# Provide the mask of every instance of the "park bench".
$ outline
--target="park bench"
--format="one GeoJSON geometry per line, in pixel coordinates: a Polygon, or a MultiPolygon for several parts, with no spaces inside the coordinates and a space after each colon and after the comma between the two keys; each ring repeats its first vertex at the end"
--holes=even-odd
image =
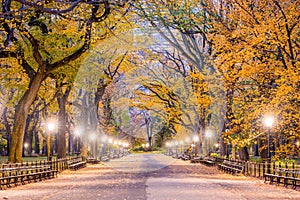
{"type": "Polygon", "coordinates": [[[181,158],[182,160],[186,161],[191,159],[190,155],[184,154],[183,154],[181,158]]]}
{"type": "Polygon", "coordinates": [[[92,164],[98,164],[100,161],[98,159],[94,158],[87,158],[87,163],[92,164]]]}
{"type": "Polygon", "coordinates": [[[291,185],[293,189],[296,189],[299,185],[300,187],[300,171],[297,171],[293,169],[290,169],[278,168],[274,170],[273,169],[273,173],[264,173],[264,180],[265,182],[269,181],[270,184],[274,183],[278,184],[276,185],[282,184],[286,187],[289,185],[291,185]]]}
{"type": "Polygon", "coordinates": [[[80,157],[73,159],[67,161],[68,169],[73,170],[78,170],[78,169],[86,167],[87,162],[85,161],[80,157]]]}
{"type": "Polygon", "coordinates": [[[114,153],[111,153],[108,155],[110,159],[113,159],[118,158],[118,155],[114,153]]]}
{"type": "Polygon", "coordinates": [[[32,181],[41,181],[44,179],[48,179],[53,178],[58,175],[57,174],[57,170],[52,170],[50,166],[50,165],[27,166],[21,165],[22,166],[16,165],[12,165],[10,166],[3,166],[0,170],[1,173],[0,182],[1,189],[3,189],[5,185],[6,187],[10,187],[13,185],[17,186],[19,182],[20,183],[22,184],[29,183],[32,181]]]}
{"type": "Polygon", "coordinates": [[[110,160],[109,156],[105,155],[100,157],[100,161],[105,162],[109,161],[110,160]]]}
{"type": "Polygon", "coordinates": [[[205,157],[205,158],[200,160],[199,162],[202,164],[209,166],[214,166],[216,163],[216,159],[213,157],[205,157]]]}
{"type": "Polygon", "coordinates": [[[178,156],[178,154],[176,153],[172,155],[172,158],[177,158],[178,156]]]}
{"type": "Polygon", "coordinates": [[[224,160],[226,161],[222,161],[224,162],[218,165],[219,170],[221,170],[227,173],[238,175],[236,174],[241,173],[244,171],[244,165],[242,163],[230,161],[224,160]]]}
{"type": "Polygon", "coordinates": [[[202,157],[198,156],[193,157],[191,159],[191,163],[200,163],[200,162],[202,159],[202,157]]]}

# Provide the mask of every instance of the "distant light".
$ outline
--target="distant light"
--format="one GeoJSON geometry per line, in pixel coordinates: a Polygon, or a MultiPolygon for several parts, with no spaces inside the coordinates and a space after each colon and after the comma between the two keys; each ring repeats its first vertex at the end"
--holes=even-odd
{"type": "Polygon", "coordinates": [[[190,138],[188,137],[186,137],[185,140],[186,143],[189,143],[190,142],[190,138]]]}
{"type": "Polygon", "coordinates": [[[205,134],[206,137],[210,138],[214,135],[213,134],[212,130],[207,130],[205,134]]]}
{"type": "Polygon", "coordinates": [[[104,134],[101,138],[101,142],[105,143],[107,138],[106,137],[104,134]]]}
{"type": "Polygon", "coordinates": [[[76,128],[74,132],[76,136],[80,136],[80,131],[77,129],[76,128]]]}
{"type": "Polygon", "coordinates": [[[300,145],[299,141],[297,141],[296,144],[298,147],[300,145]]]}
{"type": "Polygon", "coordinates": [[[196,142],[200,141],[199,140],[199,136],[198,135],[194,135],[193,137],[193,141],[196,142]]]}
{"type": "Polygon", "coordinates": [[[184,143],[184,141],[182,140],[178,143],[181,145],[185,144],[184,143]]]}
{"type": "Polygon", "coordinates": [[[109,138],[111,139],[108,140],[111,145],[113,143],[113,139],[109,138]]]}
{"type": "Polygon", "coordinates": [[[28,143],[24,143],[24,148],[28,148],[29,144],[28,143]]]}
{"type": "Polygon", "coordinates": [[[51,122],[50,122],[47,127],[49,131],[53,131],[55,127],[55,124],[51,122]]]}
{"type": "Polygon", "coordinates": [[[264,124],[267,125],[265,126],[269,128],[272,127],[272,126],[274,122],[274,118],[272,116],[268,116],[264,118],[264,124]]]}
{"type": "Polygon", "coordinates": [[[149,143],[146,143],[146,148],[150,147],[149,146],[149,143]]]}
{"type": "Polygon", "coordinates": [[[90,140],[92,141],[96,140],[97,136],[94,132],[93,134],[90,135],[90,140]]]}

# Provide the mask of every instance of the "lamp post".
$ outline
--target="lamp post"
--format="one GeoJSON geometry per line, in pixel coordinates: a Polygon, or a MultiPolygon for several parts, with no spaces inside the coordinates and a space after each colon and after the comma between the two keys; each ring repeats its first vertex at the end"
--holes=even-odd
{"type": "Polygon", "coordinates": [[[96,143],[97,137],[96,133],[92,133],[90,136],[91,145],[92,157],[95,158],[96,158],[96,143]]]}
{"type": "Polygon", "coordinates": [[[194,150],[193,150],[195,154],[195,157],[197,155],[196,150],[196,144],[195,143],[199,142],[199,136],[198,135],[194,135],[193,140],[193,142],[194,150]]]}
{"type": "Polygon", "coordinates": [[[77,156],[79,155],[79,141],[80,133],[78,129],[75,129],[75,137],[76,147],[75,151],[77,156]]]}
{"type": "Polygon", "coordinates": [[[198,135],[194,135],[193,138],[193,142],[192,146],[193,148],[193,152],[195,155],[196,156],[197,155],[196,150],[196,144],[195,143],[199,142],[199,136],[198,135]]]}
{"type": "Polygon", "coordinates": [[[53,131],[55,127],[55,124],[51,122],[47,125],[48,130],[47,139],[47,158],[49,162],[52,158],[51,153],[51,131],[53,131]]]}
{"type": "Polygon", "coordinates": [[[25,157],[28,153],[27,151],[28,151],[29,144],[28,143],[24,143],[24,153],[25,157]]]}
{"type": "Polygon", "coordinates": [[[178,148],[179,142],[177,141],[174,142],[175,147],[176,157],[178,157],[178,148]]]}
{"type": "Polygon", "coordinates": [[[210,142],[211,144],[211,139],[213,135],[212,131],[211,130],[207,130],[205,135],[207,140],[206,139],[208,146],[208,155],[210,156],[211,149],[211,145],[210,142]]]}
{"type": "Polygon", "coordinates": [[[183,145],[184,145],[184,141],[182,140],[179,142],[180,146],[180,150],[181,154],[184,154],[183,145]]]}
{"type": "Polygon", "coordinates": [[[108,153],[110,157],[112,145],[113,144],[113,140],[114,139],[110,138],[108,140],[109,145],[108,143],[108,153]]]}
{"type": "Polygon", "coordinates": [[[106,148],[107,136],[106,135],[102,135],[101,140],[101,145],[102,143],[101,148],[101,156],[105,154],[106,154],[106,148]]]}
{"type": "Polygon", "coordinates": [[[168,142],[166,142],[166,150],[168,156],[170,153],[170,143],[168,142]]]}
{"type": "Polygon", "coordinates": [[[268,167],[267,171],[269,171],[266,173],[270,173],[270,164],[271,160],[270,149],[270,129],[272,126],[274,122],[274,118],[271,116],[266,116],[264,119],[264,123],[268,130],[267,135],[267,159],[268,167]]]}
{"type": "Polygon", "coordinates": [[[218,151],[219,145],[218,143],[215,143],[214,147],[215,145],[215,153],[219,152],[218,151]]]}

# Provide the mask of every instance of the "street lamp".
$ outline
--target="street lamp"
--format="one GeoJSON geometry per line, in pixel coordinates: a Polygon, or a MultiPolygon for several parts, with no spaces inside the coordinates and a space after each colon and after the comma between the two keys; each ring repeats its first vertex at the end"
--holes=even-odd
{"type": "Polygon", "coordinates": [[[268,170],[267,168],[268,172],[266,173],[270,173],[270,164],[271,160],[270,149],[270,129],[272,126],[274,122],[274,118],[271,116],[266,116],[264,119],[264,123],[267,128],[268,128],[267,141],[267,156],[268,170]]]}
{"type": "Polygon", "coordinates": [[[210,154],[211,148],[211,143],[210,145],[211,141],[210,141],[213,135],[212,131],[211,130],[207,130],[205,135],[207,140],[206,139],[208,146],[208,154],[210,154]]]}
{"type": "MultiPolygon", "coordinates": [[[[27,155],[28,152],[27,153],[29,145],[28,143],[24,143],[24,154],[26,153],[27,155]]],[[[25,156],[26,156],[26,155],[25,155],[25,156]]]]}
{"type": "Polygon", "coordinates": [[[176,156],[178,156],[178,146],[179,142],[177,141],[174,142],[175,148],[176,156]]]}
{"type": "Polygon", "coordinates": [[[267,159],[269,163],[271,159],[270,150],[270,129],[272,126],[274,122],[274,118],[271,116],[266,116],[264,119],[264,123],[267,128],[268,128],[267,143],[267,159]]]}
{"type": "Polygon", "coordinates": [[[195,143],[199,142],[199,136],[198,135],[194,135],[192,141],[193,139],[192,150],[195,155],[196,155],[196,144],[195,143]]]}
{"type": "Polygon", "coordinates": [[[108,140],[109,145],[108,148],[108,153],[111,154],[111,150],[113,142],[113,140],[114,139],[110,138],[108,140]]]}
{"type": "Polygon", "coordinates": [[[92,133],[90,136],[91,145],[92,155],[93,158],[96,158],[96,145],[97,137],[96,133],[92,133]]]}
{"type": "Polygon", "coordinates": [[[101,138],[101,145],[102,143],[101,148],[101,155],[106,154],[106,146],[107,136],[106,135],[102,135],[101,138]]]}
{"type": "Polygon", "coordinates": [[[51,153],[51,148],[50,150],[51,146],[51,133],[54,129],[55,128],[55,124],[52,122],[50,122],[47,126],[48,131],[47,138],[47,158],[49,162],[52,158],[51,153]]]}
{"type": "Polygon", "coordinates": [[[182,140],[178,143],[180,144],[180,149],[182,155],[184,153],[183,150],[184,141],[182,140]]]}
{"type": "Polygon", "coordinates": [[[167,154],[168,156],[170,153],[170,143],[168,142],[166,142],[167,154]]]}
{"type": "Polygon", "coordinates": [[[76,128],[74,133],[75,135],[76,149],[76,154],[78,157],[79,153],[79,142],[80,134],[81,134],[79,130],[77,129],[76,128]]]}
{"type": "Polygon", "coordinates": [[[217,143],[215,143],[214,147],[215,145],[215,152],[217,152],[219,147],[219,144],[217,143]]]}

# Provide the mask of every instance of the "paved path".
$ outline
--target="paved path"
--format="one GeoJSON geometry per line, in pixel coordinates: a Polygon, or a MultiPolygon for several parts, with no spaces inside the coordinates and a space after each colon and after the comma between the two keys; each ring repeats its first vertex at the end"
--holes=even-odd
{"type": "Polygon", "coordinates": [[[84,200],[88,199],[105,200],[179,200],[218,199],[235,200],[239,199],[243,200],[250,199],[256,200],[263,199],[300,199],[300,192],[278,186],[264,184],[261,180],[240,176],[233,176],[221,173],[214,167],[208,167],[198,164],[192,164],[188,162],[173,159],[164,155],[140,154],[135,154],[103,164],[90,165],[86,168],[76,171],[66,171],[58,175],[58,178],[41,182],[26,185],[0,191],[0,198],[5,197],[15,200],[57,200],[61,199],[68,200],[84,200]]]}

